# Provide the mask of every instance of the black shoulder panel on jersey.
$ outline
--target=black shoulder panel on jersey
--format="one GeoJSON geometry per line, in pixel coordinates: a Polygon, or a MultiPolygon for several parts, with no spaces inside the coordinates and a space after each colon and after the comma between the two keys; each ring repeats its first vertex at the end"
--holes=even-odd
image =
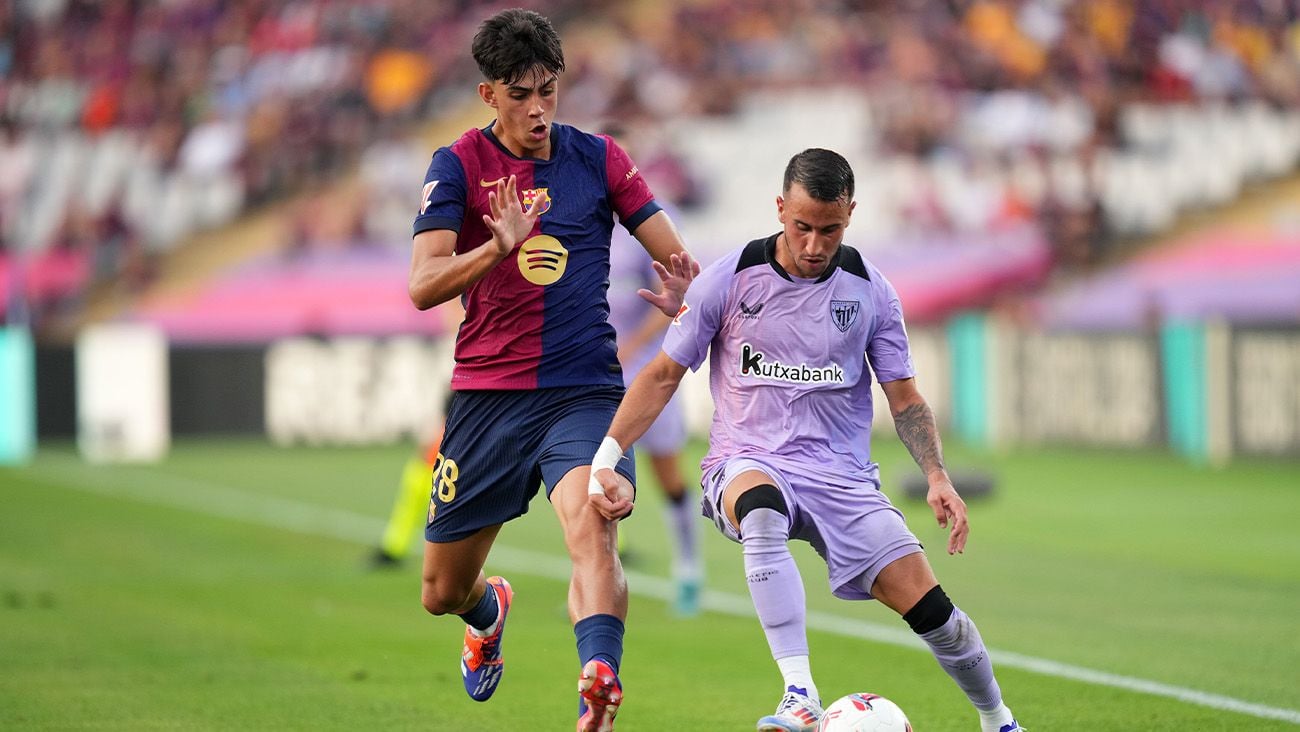
{"type": "Polygon", "coordinates": [[[764,239],[753,240],[745,246],[739,259],[735,271],[739,272],[750,267],[766,264],[767,260],[767,249],[775,240],[775,235],[764,239]]]}
{"type": "Polygon", "coordinates": [[[870,279],[866,265],[860,253],[855,249],[846,245],[841,245],[838,255],[838,266],[845,271],[859,277],[870,282],[870,279]]]}

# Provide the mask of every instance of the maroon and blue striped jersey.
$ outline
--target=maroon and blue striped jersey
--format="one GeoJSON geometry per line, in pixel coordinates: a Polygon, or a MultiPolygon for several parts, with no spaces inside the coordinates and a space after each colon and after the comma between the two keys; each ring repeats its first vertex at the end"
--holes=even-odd
{"type": "Polygon", "coordinates": [[[660,209],[643,177],[624,150],[607,136],[589,134],[559,123],[553,124],[549,160],[515,157],[495,138],[490,128],[469,130],[450,146],[436,150],[427,173],[413,233],[444,228],[457,232],[456,253],[468,252],[492,239],[481,217],[488,212],[488,193],[499,179],[514,175],[523,206],[529,206],[537,195],[543,197],[543,210],[529,238],[461,295],[466,314],[457,334],[452,389],[527,389],[583,385],[621,385],[623,380],[616,356],[615,332],[608,322],[608,287],[611,236],[616,217],[630,232],[660,209]]]}

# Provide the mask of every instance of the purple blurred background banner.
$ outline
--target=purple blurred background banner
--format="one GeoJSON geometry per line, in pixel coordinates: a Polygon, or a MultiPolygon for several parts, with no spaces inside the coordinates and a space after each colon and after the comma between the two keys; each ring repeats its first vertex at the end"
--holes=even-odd
{"type": "MultiPolygon", "coordinates": [[[[194,291],[146,302],[133,311],[131,319],[160,326],[173,341],[195,343],[250,343],[306,334],[323,336],[420,334],[439,337],[449,331],[444,319],[421,313],[411,305],[405,288],[410,257],[393,247],[357,247],[340,249],[308,249],[291,256],[267,257],[234,269],[194,291]]],[[[1019,291],[1039,283],[1051,266],[1051,253],[1047,242],[1033,227],[991,234],[921,237],[869,256],[895,285],[911,322],[935,322],[961,309],[985,306],[1007,291],[1019,291]]]]}
{"type": "Polygon", "coordinates": [[[438,336],[447,332],[442,319],[420,312],[411,305],[406,288],[409,257],[398,249],[374,247],[339,250],[311,250],[293,257],[268,257],[237,268],[195,291],[142,305],[133,312],[132,319],[158,325],[176,342],[264,342],[295,335],[339,336],[412,334],[438,336]]]}
{"type": "Polygon", "coordinates": [[[937,322],[961,310],[988,306],[1009,294],[1021,293],[1042,283],[1052,266],[1052,252],[1049,244],[1037,227],[1026,226],[1004,231],[963,235],[934,235],[898,242],[888,249],[866,255],[894,285],[902,302],[907,319],[912,323],[937,322]]]}
{"type": "Polygon", "coordinates": [[[1218,318],[1237,324],[1294,323],[1300,316],[1300,235],[1257,235],[1227,230],[1194,236],[1180,245],[1148,252],[1115,269],[1077,283],[1041,300],[1043,323],[1048,329],[1100,330],[1128,330],[1153,327],[1162,320],[1199,320],[1218,318]]]}

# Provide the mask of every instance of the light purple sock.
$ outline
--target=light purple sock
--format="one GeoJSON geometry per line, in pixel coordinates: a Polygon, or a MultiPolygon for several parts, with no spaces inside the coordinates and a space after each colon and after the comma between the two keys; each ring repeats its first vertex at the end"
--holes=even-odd
{"type": "Polygon", "coordinates": [[[674,540],[675,563],[673,569],[677,575],[690,579],[698,580],[701,573],[697,550],[696,516],[685,493],[680,500],[669,500],[665,510],[671,534],[674,540]]]}
{"type": "Polygon", "coordinates": [[[805,620],[805,592],[799,572],[788,547],[788,518],[782,514],[769,508],[758,508],[749,512],[742,520],[740,526],[747,583],[756,610],[774,658],[808,654],[805,620]]]}
{"type": "Polygon", "coordinates": [[[929,646],[942,668],[951,676],[977,709],[987,711],[996,709],[1002,700],[1000,689],[994,675],[992,665],[981,637],[973,621],[958,608],[954,607],[952,614],[943,625],[920,636],[929,646]]]}

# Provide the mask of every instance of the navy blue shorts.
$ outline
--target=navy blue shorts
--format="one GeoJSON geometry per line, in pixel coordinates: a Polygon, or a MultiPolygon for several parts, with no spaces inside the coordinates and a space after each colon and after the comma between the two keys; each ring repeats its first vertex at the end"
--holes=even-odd
{"type": "MultiPolygon", "coordinates": [[[[621,386],[584,386],[527,390],[456,391],[452,397],[440,452],[435,464],[429,513],[425,533],[427,541],[441,543],[461,540],[482,529],[524,515],[543,481],[549,492],[572,468],[589,465],[611,422],[624,390],[621,386]]],[[[635,485],[635,459],[621,460],[617,469],[635,485]]]]}

